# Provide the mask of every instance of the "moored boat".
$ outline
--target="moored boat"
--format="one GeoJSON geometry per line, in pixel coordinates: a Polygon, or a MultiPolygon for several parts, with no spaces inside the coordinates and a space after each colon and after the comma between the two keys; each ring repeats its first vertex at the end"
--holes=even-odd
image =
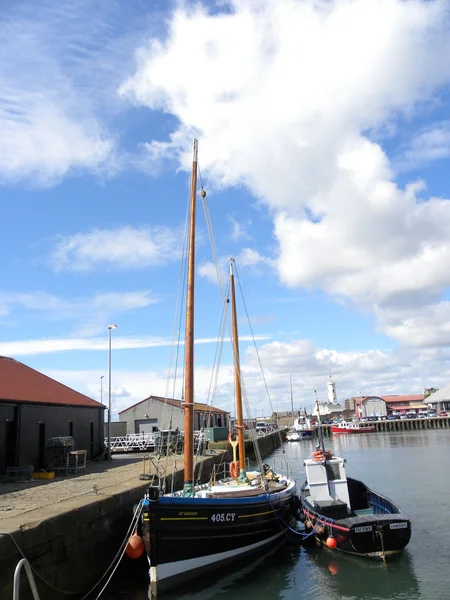
{"type": "Polygon", "coordinates": [[[403,550],[409,542],[411,534],[411,524],[409,520],[391,500],[372,490],[361,481],[346,477],[345,460],[339,457],[314,453],[313,457],[305,461],[307,479],[301,490],[301,508],[305,521],[305,528],[314,529],[316,540],[330,548],[368,557],[386,558],[403,550]]]}
{"type": "Polygon", "coordinates": [[[294,420],[294,428],[300,435],[302,439],[312,439],[313,431],[310,420],[305,417],[300,417],[294,420]]]}
{"type": "Polygon", "coordinates": [[[334,455],[329,450],[325,450],[323,434],[319,415],[319,436],[320,442],[312,456],[304,462],[306,473],[306,480],[301,490],[301,510],[305,524],[305,529],[314,532],[316,540],[330,548],[353,554],[369,557],[387,558],[402,551],[409,542],[411,535],[411,522],[391,500],[372,490],[361,481],[346,477],[345,459],[334,455]]]}
{"type": "Polygon", "coordinates": [[[376,432],[376,428],[375,426],[363,423],[358,423],[346,421],[342,421],[339,423],[331,425],[331,432],[334,434],[350,434],[365,433],[376,432]]]}
{"type": "Polygon", "coordinates": [[[294,441],[300,441],[302,438],[301,434],[295,429],[293,428],[291,428],[289,432],[286,435],[286,440],[291,442],[294,441]]]}
{"type": "MultiPolygon", "coordinates": [[[[299,499],[296,493],[296,484],[289,466],[283,471],[275,471],[262,463],[257,438],[254,434],[255,453],[259,460],[256,470],[249,471],[245,454],[240,365],[233,265],[234,261],[230,258],[230,288],[232,319],[232,344],[234,357],[237,427],[237,439],[230,439],[233,449],[233,462],[221,465],[221,473],[214,469],[209,483],[201,484],[194,480],[194,447],[193,442],[194,384],[193,376],[194,326],[195,223],[196,203],[197,143],[195,140],[191,184],[187,280],[185,353],[184,422],[184,485],[182,490],[165,493],[165,472],[161,471],[160,479],[148,488],[143,504],[142,517],[142,533],[150,567],[150,598],[154,598],[159,594],[203,573],[251,554],[262,554],[272,545],[283,542],[289,529],[295,527],[299,499]]],[[[207,196],[202,188],[202,197],[207,196]]]]}

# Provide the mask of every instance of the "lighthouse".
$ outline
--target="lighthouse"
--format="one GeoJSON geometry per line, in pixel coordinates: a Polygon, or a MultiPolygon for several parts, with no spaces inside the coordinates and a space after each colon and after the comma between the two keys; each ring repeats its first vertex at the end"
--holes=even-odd
{"type": "Polygon", "coordinates": [[[328,403],[336,406],[337,402],[336,391],[336,386],[334,381],[332,379],[330,374],[329,376],[329,380],[327,384],[328,392],[328,403]]]}

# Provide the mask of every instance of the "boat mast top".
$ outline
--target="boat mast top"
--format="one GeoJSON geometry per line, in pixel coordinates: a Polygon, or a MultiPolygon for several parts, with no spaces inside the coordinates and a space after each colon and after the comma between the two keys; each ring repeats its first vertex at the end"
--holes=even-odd
{"type": "Polygon", "coordinates": [[[289,375],[290,379],[290,390],[291,402],[291,406],[292,418],[294,418],[294,410],[293,399],[292,382],[292,377],[293,376],[289,375]]]}
{"type": "Polygon", "coordinates": [[[193,483],[194,470],[193,466],[194,450],[193,436],[194,432],[194,295],[195,273],[195,236],[196,214],[198,141],[194,138],[193,149],[193,158],[191,178],[190,203],[190,212],[188,246],[187,296],[186,301],[185,358],[184,414],[184,484],[183,495],[190,497],[194,495],[193,483]]]}
{"type": "Polygon", "coordinates": [[[238,330],[236,305],[235,288],[233,265],[234,265],[234,257],[229,257],[230,267],[230,287],[232,311],[232,340],[234,360],[235,380],[236,408],[238,440],[239,457],[240,479],[246,479],[246,464],[244,434],[244,427],[242,403],[242,397],[241,378],[239,352],[238,330]]]}

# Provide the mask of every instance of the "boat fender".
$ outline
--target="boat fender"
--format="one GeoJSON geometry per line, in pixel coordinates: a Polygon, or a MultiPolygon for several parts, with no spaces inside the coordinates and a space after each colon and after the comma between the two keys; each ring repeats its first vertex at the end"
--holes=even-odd
{"type": "Polygon", "coordinates": [[[230,464],[230,474],[232,478],[236,478],[239,476],[240,470],[239,462],[237,461],[232,461],[230,464]]]}
{"type": "Polygon", "coordinates": [[[323,526],[321,525],[317,525],[316,527],[315,525],[315,530],[316,534],[320,536],[324,534],[325,530],[323,526]]]}
{"type": "Polygon", "coordinates": [[[144,552],[144,542],[142,538],[136,533],[129,538],[125,553],[128,558],[136,559],[142,556],[144,552]]]}
{"type": "Polygon", "coordinates": [[[330,536],[330,537],[327,538],[326,542],[326,546],[331,549],[333,549],[337,547],[337,542],[335,538],[330,536]]]}

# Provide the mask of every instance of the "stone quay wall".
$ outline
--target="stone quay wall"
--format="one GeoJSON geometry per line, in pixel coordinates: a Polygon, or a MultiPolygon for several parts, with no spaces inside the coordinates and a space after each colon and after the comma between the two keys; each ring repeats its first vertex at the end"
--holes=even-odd
{"type": "MultiPolygon", "coordinates": [[[[124,467],[114,468],[114,459],[106,477],[95,473],[46,483],[44,487],[24,487],[23,490],[5,493],[0,485],[0,600],[12,600],[14,570],[21,556],[9,535],[2,534],[11,534],[27,558],[42,577],[56,587],[71,592],[84,592],[97,582],[115,556],[130,524],[134,507],[142,498],[150,482],[139,480],[139,474],[143,472],[141,460],[124,467]],[[124,469],[118,480],[112,476],[118,469],[124,469]],[[71,487],[71,496],[67,499],[67,486],[71,487]],[[95,481],[102,482],[98,490],[95,481]]],[[[232,451],[229,445],[226,450],[211,456],[202,457],[196,465],[196,480],[208,481],[215,465],[232,461],[232,451]]],[[[162,461],[166,468],[166,489],[180,490],[183,485],[183,458],[179,456],[162,461]]],[[[284,435],[273,433],[258,439],[261,457],[269,456],[284,440],[284,435]]],[[[65,597],[36,579],[41,600],[54,600],[65,597]]],[[[32,598],[29,586],[23,570],[20,599],[28,600],[32,598]]],[[[250,453],[251,441],[245,445],[250,453]]]]}

